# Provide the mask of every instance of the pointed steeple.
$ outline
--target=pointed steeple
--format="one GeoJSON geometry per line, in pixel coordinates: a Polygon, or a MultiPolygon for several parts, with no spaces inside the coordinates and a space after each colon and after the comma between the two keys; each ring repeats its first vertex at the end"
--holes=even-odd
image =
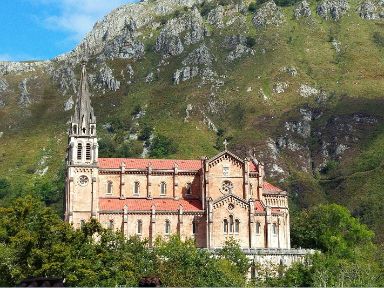
{"type": "Polygon", "coordinates": [[[91,95],[89,91],[89,87],[87,77],[85,62],[82,62],[82,67],[80,83],[74,115],[72,119],[71,132],[70,134],[75,134],[83,136],[94,136],[96,132],[96,120],[93,109],[91,105],[91,101],[90,99],[91,95]]]}

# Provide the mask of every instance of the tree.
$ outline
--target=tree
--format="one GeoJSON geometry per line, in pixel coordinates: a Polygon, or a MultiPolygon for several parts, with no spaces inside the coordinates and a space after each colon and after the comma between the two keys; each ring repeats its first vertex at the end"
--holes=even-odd
{"type": "Polygon", "coordinates": [[[324,252],[328,252],[342,256],[346,256],[351,254],[356,246],[369,246],[373,244],[372,241],[375,234],[364,225],[360,223],[358,219],[354,218],[345,207],[335,204],[328,205],[320,205],[309,210],[305,210],[295,217],[293,217],[292,226],[292,244],[297,247],[312,248],[319,249],[324,252]]]}

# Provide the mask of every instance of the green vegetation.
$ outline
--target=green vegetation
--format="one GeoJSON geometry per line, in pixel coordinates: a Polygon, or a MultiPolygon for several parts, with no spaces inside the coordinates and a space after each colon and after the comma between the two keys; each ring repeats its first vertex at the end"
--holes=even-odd
{"type": "Polygon", "coordinates": [[[0,286],[14,286],[21,280],[31,276],[64,277],[68,286],[137,286],[140,279],[146,276],[155,276],[160,278],[164,286],[179,286],[183,287],[196,286],[245,286],[245,256],[234,241],[229,243],[222,255],[215,257],[208,251],[197,249],[193,241],[182,242],[177,236],[173,236],[167,241],[157,240],[155,249],[149,249],[147,241],[135,237],[127,239],[120,233],[115,233],[108,229],[103,229],[95,220],[91,220],[83,226],[81,230],[74,230],[69,224],[62,221],[55,212],[31,196],[16,200],[8,208],[0,208],[0,286]]]}

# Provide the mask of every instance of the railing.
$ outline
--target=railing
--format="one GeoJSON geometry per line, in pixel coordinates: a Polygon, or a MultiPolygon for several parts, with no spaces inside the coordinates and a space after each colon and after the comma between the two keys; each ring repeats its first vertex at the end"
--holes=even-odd
{"type": "MultiPolygon", "coordinates": [[[[257,248],[249,249],[251,248],[247,249],[242,249],[245,254],[248,255],[296,255],[300,256],[301,255],[313,254],[317,251],[316,250],[310,249],[300,249],[302,248],[296,249],[292,248],[292,249],[269,248],[257,248]]],[[[214,254],[218,254],[221,250],[220,248],[215,248],[217,249],[207,249],[214,254]]]]}

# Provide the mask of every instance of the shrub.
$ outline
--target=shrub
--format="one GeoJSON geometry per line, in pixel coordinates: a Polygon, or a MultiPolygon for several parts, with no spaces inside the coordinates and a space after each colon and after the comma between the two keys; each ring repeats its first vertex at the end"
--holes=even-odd
{"type": "Polygon", "coordinates": [[[246,43],[247,47],[251,48],[255,46],[256,42],[256,39],[253,37],[248,36],[247,38],[246,36],[246,43]]]}
{"type": "Polygon", "coordinates": [[[378,32],[374,32],[373,35],[373,42],[380,47],[384,47],[384,35],[382,33],[378,32]]]}
{"type": "Polygon", "coordinates": [[[150,156],[153,157],[159,157],[159,158],[168,156],[177,152],[177,145],[170,139],[162,135],[159,135],[153,139],[153,141],[150,147],[150,156]]]}
{"type": "Polygon", "coordinates": [[[256,12],[257,8],[257,6],[256,2],[251,2],[248,7],[248,10],[253,13],[256,12]]]}

